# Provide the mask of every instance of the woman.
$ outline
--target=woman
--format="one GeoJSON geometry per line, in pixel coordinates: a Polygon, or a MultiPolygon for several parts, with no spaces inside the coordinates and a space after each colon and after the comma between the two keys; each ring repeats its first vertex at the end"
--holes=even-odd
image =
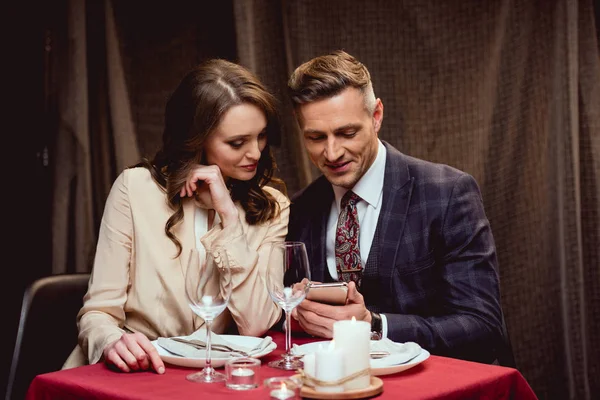
{"type": "Polygon", "coordinates": [[[241,335],[260,336],[279,320],[281,311],[270,298],[265,286],[269,247],[272,242],[285,240],[289,214],[289,201],[282,193],[265,185],[271,182],[283,183],[271,176],[276,166],[266,139],[278,130],[274,99],[253,74],[237,64],[218,59],[200,65],[185,76],[167,103],[162,147],[152,161],[145,161],[122,172],[113,185],[105,206],[89,288],[78,316],[79,344],[62,368],[68,368],[102,360],[124,372],[150,369],[164,373],[164,365],[150,340],[188,334],[200,328],[203,320],[194,316],[185,297],[183,267],[191,248],[202,246],[208,251],[214,246],[223,245],[228,253],[234,285],[228,309],[213,321],[213,332],[222,333],[235,326],[241,335]]]}

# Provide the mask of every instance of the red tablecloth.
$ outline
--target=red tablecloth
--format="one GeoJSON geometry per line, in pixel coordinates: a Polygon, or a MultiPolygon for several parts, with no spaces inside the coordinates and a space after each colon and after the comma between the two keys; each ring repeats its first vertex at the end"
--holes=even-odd
{"type": "MultiPolygon", "coordinates": [[[[110,370],[102,363],[93,365],[39,375],[32,382],[27,393],[27,400],[56,399],[121,399],[125,400],[204,399],[230,399],[242,397],[246,400],[269,398],[268,390],[263,387],[247,391],[236,391],[225,388],[224,383],[208,384],[200,384],[189,382],[184,377],[194,370],[167,365],[165,375],[158,375],[152,372],[120,373],[110,370]]],[[[384,383],[384,392],[377,398],[410,400],[413,399],[536,399],[535,395],[521,374],[515,369],[476,363],[436,356],[431,356],[428,360],[410,369],[400,373],[381,377],[384,383]]],[[[278,358],[284,349],[284,335],[275,331],[270,333],[279,346],[274,352],[262,358],[261,380],[274,376],[292,375],[293,373],[266,367],[267,362],[278,358]]],[[[293,343],[303,344],[312,340],[294,337],[293,343]]]]}

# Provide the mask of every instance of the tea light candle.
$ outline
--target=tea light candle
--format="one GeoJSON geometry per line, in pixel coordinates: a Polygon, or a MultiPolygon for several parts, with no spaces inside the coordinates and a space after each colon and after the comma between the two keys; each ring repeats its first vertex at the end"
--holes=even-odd
{"type": "Polygon", "coordinates": [[[229,389],[242,390],[252,389],[258,386],[258,378],[260,366],[261,365],[260,360],[252,358],[242,357],[228,360],[225,365],[226,381],[226,385],[229,389]]]}
{"type": "Polygon", "coordinates": [[[243,385],[254,384],[254,371],[248,368],[235,368],[231,373],[231,384],[243,385]]]}
{"type": "Polygon", "coordinates": [[[293,390],[288,389],[285,383],[281,383],[281,388],[272,390],[270,393],[271,400],[284,400],[291,399],[295,397],[295,394],[293,390]]]}
{"type": "MultiPolygon", "coordinates": [[[[370,341],[371,327],[369,323],[364,321],[357,321],[354,317],[350,320],[336,321],[333,325],[333,336],[336,348],[344,350],[344,377],[371,367],[369,354],[370,350],[370,341]]],[[[344,390],[364,389],[370,385],[370,373],[347,382],[344,386],[344,390]]]]}
{"type": "MultiPolygon", "coordinates": [[[[345,351],[335,347],[334,341],[331,341],[329,345],[326,349],[320,348],[315,354],[315,376],[318,380],[325,381],[335,381],[345,377],[344,358],[345,351]]],[[[340,393],[344,391],[344,385],[338,385],[336,386],[317,386],[316,390],[320,392],[336,393],[340,393]]]]}

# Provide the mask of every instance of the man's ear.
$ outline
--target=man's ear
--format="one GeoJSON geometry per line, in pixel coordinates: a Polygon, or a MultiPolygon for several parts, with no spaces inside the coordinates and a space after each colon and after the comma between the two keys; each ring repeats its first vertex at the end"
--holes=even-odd
{"type": "Polygon", "coordinates": [[[384,111],[384,107],[382,102],[381,99],[377,98],[375,107],[374,109],[372,119],[373,117],[373,124],[375,132],[378,133],[381,127],[382,121],[383,121],[384,111]]]}

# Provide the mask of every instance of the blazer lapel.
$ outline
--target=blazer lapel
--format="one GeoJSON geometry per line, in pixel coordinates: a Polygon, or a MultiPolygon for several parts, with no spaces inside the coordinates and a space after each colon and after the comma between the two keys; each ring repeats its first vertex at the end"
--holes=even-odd
{"type": "Polygon", "coordinates": [[[310,227],[309,238],[309,244],[310,248],[308,249],[310,262],[312,263],[311,268],[312,273],[311,280],[325,282],[326,254],[326,233],[329,214],[334,195],[331,185],[324,177],[320,177],[319,188],[317,192],[321,194],[315,204],[316,210],[312,216],[312,220],[308,226],[310,227]]]}
{"type": "Polygon", "coordinates": [[[381,280],[391,290],[392,275],[404,230],[414,182],[414,178],[410,176],[407,164],[404,155],[386,142],[382,141],[387,151],[384,180],[382,206],[378,221],[380,244],[378,269],[381,280]]]}

